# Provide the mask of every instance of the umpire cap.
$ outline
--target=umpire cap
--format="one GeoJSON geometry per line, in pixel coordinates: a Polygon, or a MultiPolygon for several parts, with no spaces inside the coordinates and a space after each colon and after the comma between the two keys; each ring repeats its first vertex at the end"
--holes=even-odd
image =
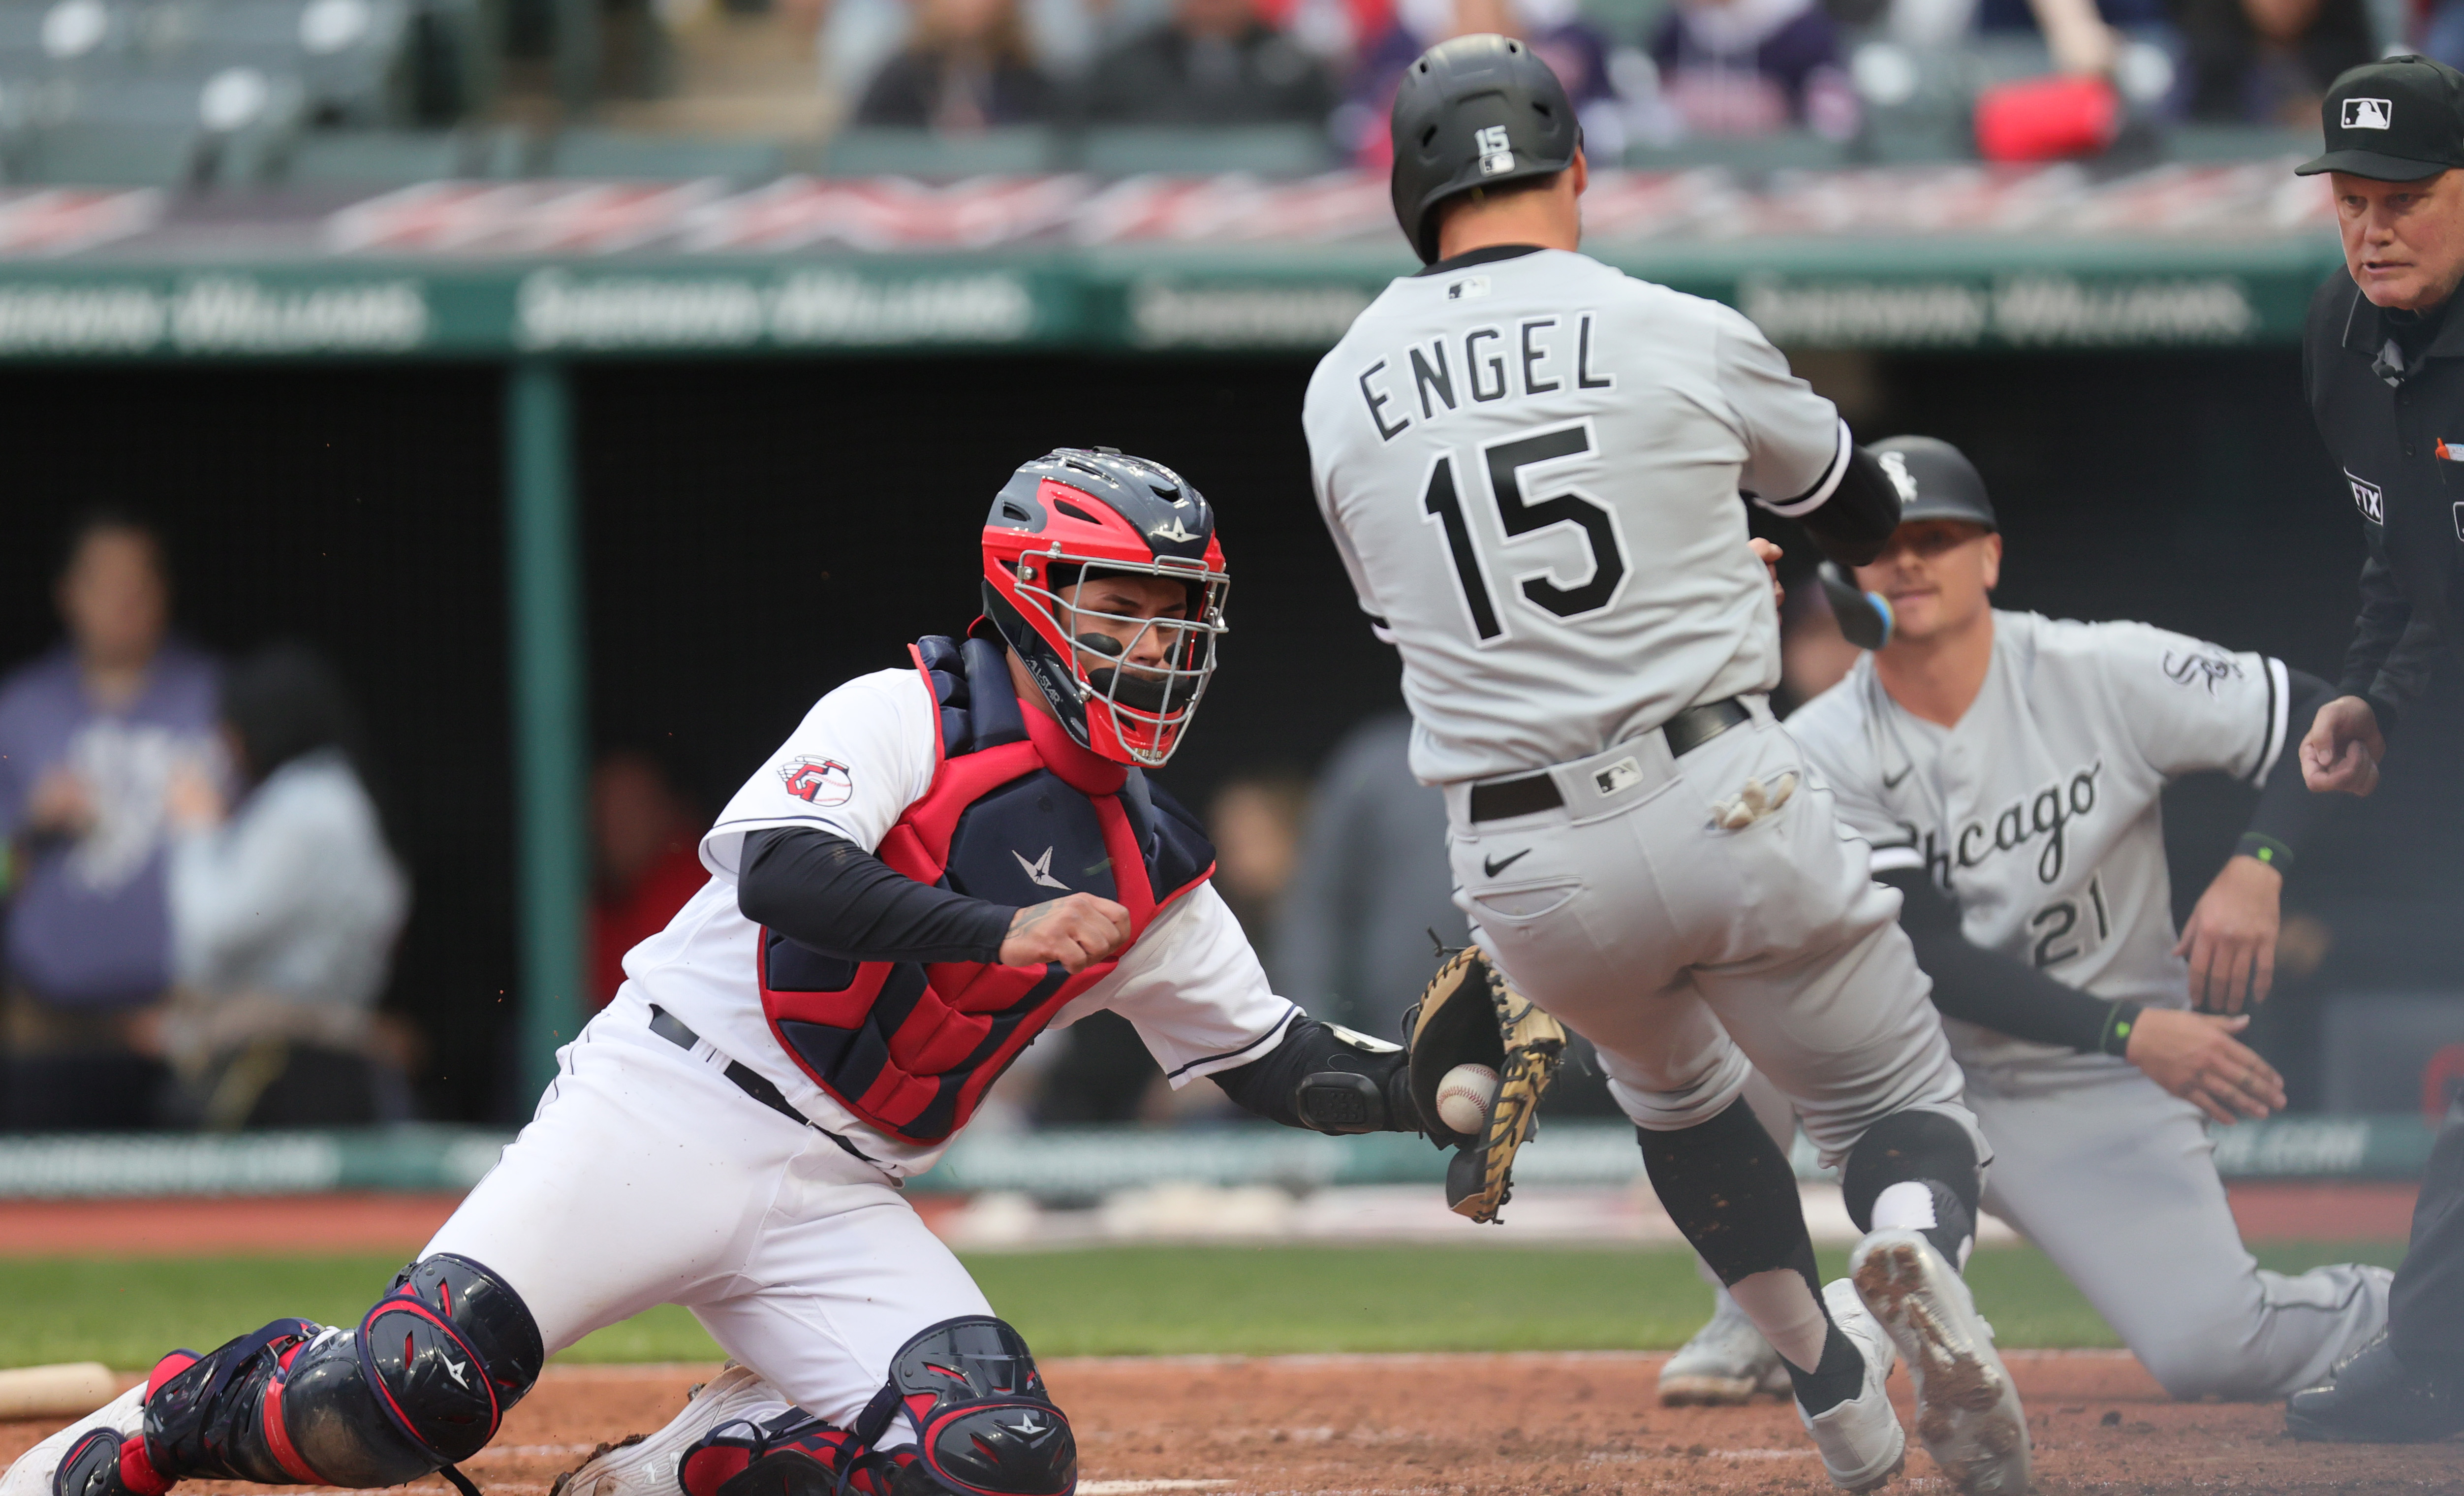
{"type": "Polygon", "coordinates": [[[2383,181],[2409,182],[2437,176],[2448,168],[2464,166],[2464,76],[2440,61],[2406,54],[2349,69],[2336,78],[2321,105],[2325,152],[2295,168],[2299,176],[2339,171],[2383,181]]]}
{"type": "Polygon", "coordinates": [[[1897,487],[1902,503],[1901,522],[1919,520],[1956,520],[1979,524],[1990,530],[1998,529],[1998,521],[1980,473],[1969,460],[1951,444],[1929,436],[1904,434],[1875,443],[1868,450],[1897,487]]]}
{"type": "Polygon", "coordinates": [[[1393,146],[1392,199],[1398,223],[1424,264],[1439,259],[1435,209],[1446,197],[1558,172],[1571,165],[1580,143],[1579,124],[1564,87],[1551,69],[1520,40],[1488,33],[1450,38],[1427,50],[1407,69],[1395,99],[1391,121],[1393,146]]]}

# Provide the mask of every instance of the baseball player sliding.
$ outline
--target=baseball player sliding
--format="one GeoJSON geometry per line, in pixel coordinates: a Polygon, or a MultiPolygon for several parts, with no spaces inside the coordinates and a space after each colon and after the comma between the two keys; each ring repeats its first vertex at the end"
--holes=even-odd
{"type": "Polygon", "coordinates": [[[1109,1006],[1134,1024],[1176,1085],[1207,1075],[1245,1107],[1287,1123],[1353,1132],[1418,1125],[1399,1050],[1311,1021],[1276,995],[1209,877],[1215,855],[1193,819],[1144,778],[1177,746],[1212,673],[1228,581],[1209,502],[1171,470],[1108,450],[1060,450],[1021,469],[998,494],[980,537],[984,615],[962,640],[920,640],[905,667],[856,677],[829,693],[729,804],[700,844],[711,880],[662,933],[630,952],[620,995],[566,1048],[536,1116],[394,1287],[353,1327],[282,1319],[204,1354],[172,1353],[142,1386],[30,1450],[0,1482],[4,1496],[156,1496],[189,1478],[343,1486],[395,1485],[452,1465],[485,1446],[551,1353],[654,1304],[683,1303],[738,1363],[650,1441],[584,1466],[582,1485],[700,1496],[1064,1496],[1075,1486],[1075,1444],[1025,1346],[899,1195],[899,1180],[931,1167],[992,1083],[1039,1031],[1109,1006]]]}
{"type": "Polygon", "coordinates": [[[1902,489],[1903,524],[1852,587],[1829,587],[1852,635],[1888,640],[1788,721],[1848,826],[1871,845],[1874,876],[1891,885],[1996,1159],[1984,1201],[2046,1251],[2173,1397],[2271,1399],[2314,1383],[2385,1327],[2390,1273],[2344,1264],[2288,1277],[2261,1269],[2242,1247],[2204,1124],[2262,1116],[2284,1102],[2276,1072],[2232,1036],[2270,988],[2282,876],[2328,802],[2310,794],[2287,754],[2332,693],[2325,683],[2282,665],[2135,623],[2064,623],[1991,607],[2004,546],[1983,479],[1960,451],[1931,437],[1898,437],[1873,449],[1902,489]],[[2174,778],[2205,770],[2234,774],[2262,791],[2240,845],[2175,937],[2158,796],[2174,778]],[[2235,1017],[2189,1012],[2194,1001],[2235,1017]]]}
{"type": "Polygon", "coordinates": [[[1444,789],[1457,893],[1480,943],[1524,995],[1595,1044],[1667,1211],[1784,1358],[1803,1419],[1836,1484],[1859,1491],[1885,1484],[1903,1463],[1904,1434],[1882,1389],[1896,1353],[1909,1361],[1926,1449],[1963,1492],[2017,1492],[2028,1486],[2029,1439],[2014,1390],[1955,1269],[1971,1241],[1986,1151],[1897,912],[1766,703],[1779,668],[1771,584],[1749,541],[1741,494],[1801,521],[1835,559],[1869,561],[1899,523],[1898,490],[1749,321],[1729,309],[1628,277],[1576,253],[1586,168],[1572,105],[1551,71],[1517,40],[1476,34],[1441,43],[1409,67],[1394,108],[1394,205],[1425,270],[1391,283],[1314,371],[1304,409],[1317,498],[1365,612],[1400,652],[1417,776],[1444,789]],[[1792,1099],[1826,1157],[1841,1163],[1847,1205],[1865,1235],[1842,1282],[1820,1284],[1789,1161],[1740,1098],[1751,1061],[1792,1099]]]}

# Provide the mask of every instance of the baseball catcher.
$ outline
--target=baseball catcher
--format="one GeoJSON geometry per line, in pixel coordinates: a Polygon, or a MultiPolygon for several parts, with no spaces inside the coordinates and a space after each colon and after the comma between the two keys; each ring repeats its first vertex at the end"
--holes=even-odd
{"type": "Polygon", "coordinates": [[[195,1479],[352,1487],[397,1485],[452,1466],[485,1447],[556,1351],[661,1302],[686,1305],[740,1366],[716,1380],[658,1436],[593,1458],[567,1484],[583,1495],[1067,1496],[1076,1485],[1075,1442],[1025,1344],[905,1201],[898,1182],[930,1168],[1034,1036],[1107,1007],[1128,1018],[1177,1087],[1206,1076],[1251,1111],[1323,1132],[1421,1131],[1403,1050],[1312,1020],[1276,993],[1210,879],[1215,855],[1197,821],[1145,776],[1175,753],[1212,676],[1229,581],[1211,503],[1173,470],[1108,449],[1060,450],[1022,467],[996,494],[979,540],[983,614],[957,637],[925,637],[896,665],[833,689],[741,789],[699,844],[710,881],[664,931],[628,953],[622,990],[566,1048],[535,1117],[391,1289],[353,1324],[281,1319],[207,1352],[167,1354],[143,1385],[34,1446],[0,1480],[0,1496],[157,1496],[195,1479]]]}

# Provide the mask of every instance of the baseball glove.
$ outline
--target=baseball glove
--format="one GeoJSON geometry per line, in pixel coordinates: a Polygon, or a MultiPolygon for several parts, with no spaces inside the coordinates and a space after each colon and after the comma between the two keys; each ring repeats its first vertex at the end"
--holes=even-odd
{"type": "Polygon", "coordinates": [[[1510,1195],[1510,1171],[1515,1153],[1535,1132],[1537,1108],[1563,1057],[1567,1040],[1560,1024],[1513,989],[1477,945],[1459,950],[1446,960],[1404,1018],[1410,1091],[1433,1142],[1458,1151],[1448,1169],[1446,1193],[1449,1208],[1478,1222],[1492,1222],[1510,1195]],[[1440,1120],[1436,1101],[1442,1077],[1457,1065],[1485,1064],[1499,1073],[1499,1089],[1483,1133],[1474,1138],[1452,1131],[1440,1120]]]}

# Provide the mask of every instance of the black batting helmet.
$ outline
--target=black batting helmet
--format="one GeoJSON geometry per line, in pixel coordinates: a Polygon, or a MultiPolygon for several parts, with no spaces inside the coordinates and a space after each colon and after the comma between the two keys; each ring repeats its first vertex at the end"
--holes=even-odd
{"type": "Polygon", "coordinates": [[[1409,66],[1397,95],[1391,120],[1393,147],[1392,198],[1398,222],[1424,264],[1439,259],[1435,209],[1448,196],[1558,172],[1572,165],[1581,141],[1573,107],[1556,75],[1522,41],[1490,33],[1458,36],[1432,47],[1409,66]]]}
{"type": "Polygon", "coordinates": [[[1899,489],[1902,504],[1901,521],[1942,519],[1965,521],[1997,530],[1998,520],[1980,473],[1968,457],[1950,443],[1930,436],[1902,435],[1881,441],[1868,448],[1899,489]]]}

